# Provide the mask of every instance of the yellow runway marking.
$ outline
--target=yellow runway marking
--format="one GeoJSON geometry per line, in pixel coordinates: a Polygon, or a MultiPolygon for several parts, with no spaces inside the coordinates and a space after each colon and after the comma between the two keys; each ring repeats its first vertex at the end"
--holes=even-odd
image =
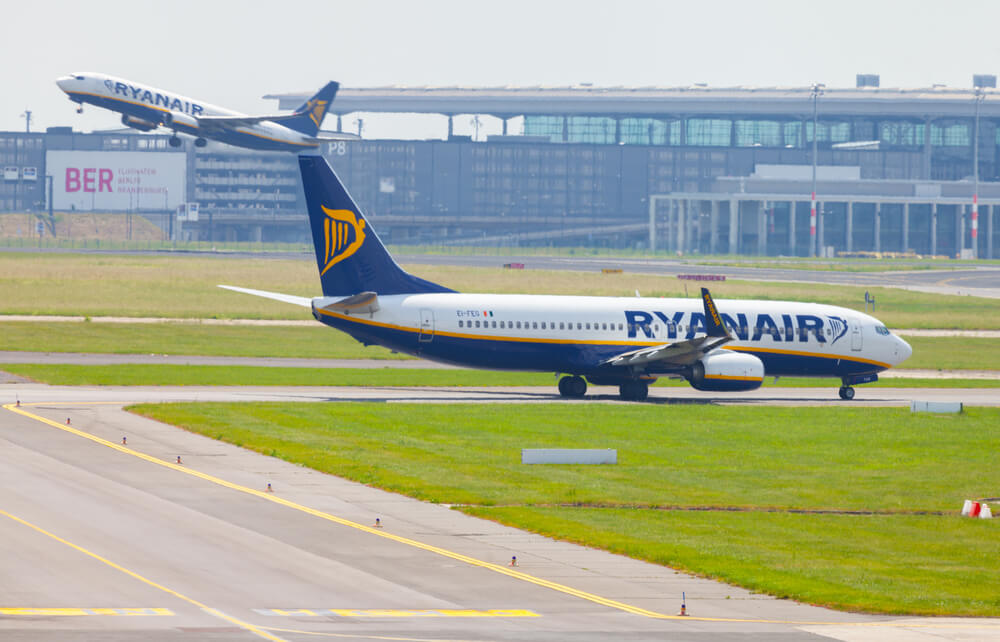
{"type": "Polygon", "coordinates": [[[505,618],[516,617],[542,617],[537,613],[529,610],[517,609],[490,609],[486,610],[466,609],[293,609],[254,609],[256,613],[267,616],[322,617],[336,616],[341,617],[388,618],[405,618],[416,617],[420,618],[443,617],[501,617],[505,618]]]}
{"type": "MultiPolygon", "coordinates": [[[[273,502],[321,519],[474,566],[614,609],[651,618],[666,620],[736,623],[781,624],[797,626],[833,625],[850,626],[898,626],[928,628],[983,628],[984,624],[956,625],[944,623],[912,624],[900,624],[894,620],[859,622],[802,621],[773,619],[695,617],[666,614],[631,605],[527,574],[506,566],[485,561],[476,558],[360,524],[277,496],[272,493],[247,487],[165,460],[160,459],[32,413],[7,403],[3,408],[53,427],[137,458],[240,492],[273,502]]],[[[990,623],[986,628],[1000,628],[1000,624],[990,623]]]]}
{"type": "Polygon", "coordinates": [[[168,608],[83,608],[61,607],[0,607],[0,616],[91,616],[95,615],[102,616],[172,616],[175,614],[168,608]]]}
{"type": "MultiPolygon", "coordinates": [[[[216,609],[210,607],[126,568],[112,561],[56,535],[1,509],[0,514],[10,519],[73,549],[125,574],[147,585],[167,593],[179,599],[195,606],[212,615],[273,642],[286,642],[286,641],[260,628],[227,615],[216,609]]],[[[9,403],[5,408],[12,409],[9,403]]]]}

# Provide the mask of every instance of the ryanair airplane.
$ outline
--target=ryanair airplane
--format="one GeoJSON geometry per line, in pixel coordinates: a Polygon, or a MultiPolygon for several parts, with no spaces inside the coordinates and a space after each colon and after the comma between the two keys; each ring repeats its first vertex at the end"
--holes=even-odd
{"type": "Polygon", "coordinates": [[[714,300],[705,288],[700,299],[624,298],[577,296],[462,294],[405,272],[393,259],[327,162],[322,157],[302,155],[299,159],[323,295],[312,299],[230,286],[219,287],[308,307],[318,321],[345,332],[366,345],[378,345],[419,357],[467,367],[562,373],[558,388],[562,397],[584,397],[588,384],[618,386],[622,400],[646,400],[650,383],[662,376],[686,379],[695,389],[706,391],[748,391],[760,387],[765,376],[799,376],[839,378],[841,399],[854,399],[854,384],[875,382],[878,372],[899,364],[911,355],[911,347],[870,315],[836,306],[778,301],[714,300]]]}
{"type": "Polygon", "coordinates": [[[121,124],[142,131],[150,131],[162,126],[175,132],[169,142],[174,148],[181,145],[178,132],[195,136],[195,146],[204,147],[208,139],[248,149],[299,152],[317,148],[325,141],[357,139],[355,135],[320,133],[320,126],[339,87],[338,83],[330,82],[292,113],[279,115],[249,116],[166,91],[111,76],[89,72],[82,72],[59,78],[56,83],[72,100],[80,105],[77,111],[82,112],[84,102],[122,114],[121,124]]]}

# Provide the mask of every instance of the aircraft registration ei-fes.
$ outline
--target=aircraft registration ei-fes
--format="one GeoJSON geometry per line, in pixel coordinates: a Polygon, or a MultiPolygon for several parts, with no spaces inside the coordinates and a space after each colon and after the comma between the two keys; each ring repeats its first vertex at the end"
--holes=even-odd
{"type": "Polygon", "coordinates": [[[247,115],[163,90],[107,75],[91,72],[78,72],[57,79],[56,83],[78,107],[77,111],[82,112],[84,102],[122,114],[121,124],[142,131],[152,131],[162,126],[175,132],[169,140],[171,146],[178,147],[181,143],[178,132],[195,136],[195,146],[204,147],[209,139],[240,147],[257,150],[302,152],[317,149],[321,143],[339,140],[357,140],[356,135],[318,131],[339,87],[338,83],[331,81],[292,113],[276,115],[247,115]]]}
{"type": "Polygon", "coordinates": [[[841,399],[854,399],[854,385],[876,381],[879,373],[909,358],[912,348],[873,316],[837,306],[784,301],[714,300],[704,287],[700,299],[481,294],[463,294],[406,273],[391,257],[328,163],[319,156],[300,155],[299,160],[323,295],[309,298],[223,285],[227,289],[307,307],[318,321],[348,334],[366,345],[378,345],[422,358],[473,368],[552,372],[562,374],[558,387],[563,397],[584,397],[588,384],[619,386],[621,399],[641,401],[647,398],[649,383],[662,376],[686,379],[695,389],[706,391],[749,391],[761,386],[765,375],[839,378],[841,399]]]}

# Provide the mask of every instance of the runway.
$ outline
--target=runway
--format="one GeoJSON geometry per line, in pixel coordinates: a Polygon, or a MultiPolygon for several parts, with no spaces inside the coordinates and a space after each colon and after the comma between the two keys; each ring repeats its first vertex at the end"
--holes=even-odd
{"type": "Polygon", "coordinates": [[[1000,639],[1000,620],[893,618],[841,613],[762,596],[653,565],[536,536],[265,457],[123,412],[121,402],[189,398],[323,398],[323,391],[240,389],[85,389],[0,385],[2,398],[24,389],[21,408],[0,410],[0,533],[7,552],[0,559],[0,638],[6,640],[303,640],[328,639],[459,640],[657,640],[1000,639]],[[689,617],[676,617],[682,591],[686,593],[689,617]]]}
{"type": "MultiPolygon", "coordinates": [[[[404,264],[427,265],[447,265],[473,267],[497,267],[506,263],[523,263],[526,269],[559,270],[593,272],[604,268],[621,269],[628,272],[675,277],[679,274],[715,274],[742,280],[819,283],[856,286],[891,287],[941,294],[968,295],[1000,299],[1000,266],[989,264],[974,267],[958,266],[954,269],[938,269],[905,271],[851,272],[832,270],[808,270],[774,267],[743,267],[736,265],[699,265],[690,261],[670,259],[635,259],[607,257],[552,257],[532,256],[398,255],[397,261],[404,264]]],[[[761,262],[775,261],[774,257],[760,257],[761,262]]]]}

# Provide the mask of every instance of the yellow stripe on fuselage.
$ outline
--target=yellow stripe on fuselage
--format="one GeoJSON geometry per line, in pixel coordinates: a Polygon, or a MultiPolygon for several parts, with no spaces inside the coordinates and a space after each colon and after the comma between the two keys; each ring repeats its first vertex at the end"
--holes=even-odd
{"type": "MultiPolygon", "coordinates": [[[[172,110],[166,109],[145,103],[132,101],[116,97],[88,92],[74,91],[68,93],[73,94],[86,95],[108,100],[112,100],[157,111],[164,113],[171,113],[172,110]]],[[[279,143],[311,148],[318,148],[318,143],[300,142],[270,137],[265,135],[237,128],[229,129],[229,131],[248,135],[254,137],[279,143]]],[[[201,131],[182,123],[174,123],[169,127],[182,127],[196,131],[201,131]]]]}
{"type": "MultiPolygon", "coordinates": [[[[509,342],[534,343],[556,345],[615,345],[633,348],[662,346],[665,342],[648,342],[601,340],[585,340],[507,336],[485,335],[435,330],[423,333],[462,339],[509,342]]],[[[891,365],[877,361],[851,356],[748,346],[734,345],[730,343],[725,345],[722,349],[753,353],[760,352],[849,361],[874,365],[887,370],[891,365]]],[[[337,313],[318,308],[317,313],[350,322],[416,334],[422,334],[421,329],[376,321],[337,313]]]]}

